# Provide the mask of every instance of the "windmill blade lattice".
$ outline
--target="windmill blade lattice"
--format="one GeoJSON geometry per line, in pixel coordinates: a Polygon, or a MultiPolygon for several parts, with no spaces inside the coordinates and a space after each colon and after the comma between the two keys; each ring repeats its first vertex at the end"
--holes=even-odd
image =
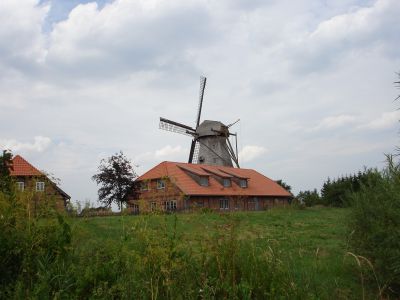
{"type": "Polygon", "coordinates": [[[200,84],[199,99],[198,112],[196,122],[196,130],[200,123],[200,120],[202,108],[203,100],[204,96],[204,92],[206,83],[206,77],[201,76],[200,79],[200,84]]]}
{"type": "Polygon", "coordinates": [[[189,136],[193,136],[194,133],[195,135],[195,130],[192,128],[183,124],[178,123],[164,118],[160,118],[159,128],[163,130],[174,132],[181,134],[187,135],[189,136]]]}
{"type": "Polygon", "coordinates": [[[195,146],[194,150],[194,152],[193,156],[192,163],[197,164],[199,159],[199,152],[200,144],[197,140],[195,146]]]}

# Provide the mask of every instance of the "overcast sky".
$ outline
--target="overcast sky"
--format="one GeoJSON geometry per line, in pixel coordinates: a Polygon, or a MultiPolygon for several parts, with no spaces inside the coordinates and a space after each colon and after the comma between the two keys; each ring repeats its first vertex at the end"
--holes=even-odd
{"type": "Polygon", "coordinates": [[[118,0],[114,1],[60,0],[0,0],[0,148],[8,148],[21,155],[38,168],[54,174],[61,179],[61,187],[76,200],[97,200],[97,187],[91,179],[101,159],[121,150],[135,163],[140,175],[163,160],[187,162],[190,143],[189,137],[159,130],[158,122],[160,115],[194,127],[198,100],[200,74],[207,77],[202,119],[219,120],[227,124],[242,119],[231,130],[238,132],[241,167],[255,169],[273,179],[282,179],[293,187],[295,192],[320,187],[326,178],[356,172],[364,167],[383,167],[384,153],[392,152],[399,143],[399,102],[393,101],[400,92],[393,84],[400,69],[400,0],[394,0],[251,0],[225,0],[213,1],[191,0],[118,0]]]}

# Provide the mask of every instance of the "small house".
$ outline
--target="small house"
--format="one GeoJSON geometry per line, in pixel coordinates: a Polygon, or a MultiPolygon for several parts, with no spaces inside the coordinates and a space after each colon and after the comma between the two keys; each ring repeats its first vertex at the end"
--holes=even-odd
{"type": "Polygon", "coordinates": [[[55,202],[55,206],[57,210],[61,211],[65,210],[66,206],[70,199],[70,196],[66,193],[51,180],[47,175],[40,171],[19,155],[16,155],[12,160],[12,165],[10,169],[10,176],[15,180],[18,190],[23,191],[29,191],[34,192],[34,204],[37,204],[39,200],[45,196],[49,198],[53,198],[55,202]]]}

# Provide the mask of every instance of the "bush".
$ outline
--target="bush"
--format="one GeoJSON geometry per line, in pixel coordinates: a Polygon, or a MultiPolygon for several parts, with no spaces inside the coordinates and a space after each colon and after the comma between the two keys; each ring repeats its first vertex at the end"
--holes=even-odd
{"type": "Polygon", "coordinates": [[[371,182],[367,183],[367,181],[371,173],[376,173],[377,169],[364,169],[363,173],[360,171],[356,174],[348,176],[342,176],[334,180],[328,179],[323,185],[321,192],[321,204],[328,206],[337,207],[348,207],[350,201],[348,197],[350,193],[358,192],[361,186],[362,185],[371,184],[371,182]]]}
{"type": "Polygon", "coordinates": [[[382,172],[375,171],[369,173],[366,183],[361,185],[359,192],[350,195],[352,210],[349,221],[349,227],[352,232],[351,244],[355,252],[369,259],[373,264],[378,276],[378,280],[381,285],[400,297],[400,166],[395,164],[392,157],[388,156],[388,167],[382,172]]]}
{"type": "Polygon", "coordinates": [[[296,198],[297,198],[300,203],[308,207],[316,205],[321,204],[321,198],[318,193],[316,189],[312,190],[314,191],[303,191],[299,192],[299,193],[296,198]]]}
{"type": "Polygon", "coordinates": [[[53,199],[44,199],[34,207],[33,204],[33,194],[28,192],[19,192],[13,191],[9,194],[0,192],[0,298],[7,298],[13,295],[20,295],[19,298],[29,298],[34,292],[34,287],[43,275],[51,269],[53,264],[57,264],[66,257],[69,250],[68,247],[71,241],[71,232],[69,227],[62,216],[55,211],[52,207],[53,199]]]}

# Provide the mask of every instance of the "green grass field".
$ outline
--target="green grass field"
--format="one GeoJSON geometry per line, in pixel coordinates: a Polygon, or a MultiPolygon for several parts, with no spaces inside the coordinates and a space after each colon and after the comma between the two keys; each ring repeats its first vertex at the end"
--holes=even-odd
{"type": "MultiPolygon", "coordinates": [[[[172,241],[163,245],[185,253],[194,257],[205,255],[214,249],[212,245],[226,244],[226,249],[223,255],[230,256],[241,249],[240,245],[251,244],[250,257],[254,251],[259,255],[271,253],[285,272],[287,288],[292,290],[291,295],[300,295],[300,297],[329,299],[359,299],[363,297],[374,298],[376,288],[368,284],[368,288],[362,284],[360,270],[354,258],[348,254],[348,240],[350,236],[346,229],[346,219],[349,211],[345,209],[325,208],[310,208],[302,210],[288,209],[276,209],[259,212],[239,212],[231,214],[203,213],[182,214],[79,218],[71,220],[74,239],[73,244],[78,251],[88,251],[105,247],[122,241],[126,249],[137,249],[145,245],[157,249],[159,241],[172,241]]],[[[241,259],[247,259],[242,254],[241,259]]],[[[257,269],[253,264],[251,268],[257,269]]]]}

